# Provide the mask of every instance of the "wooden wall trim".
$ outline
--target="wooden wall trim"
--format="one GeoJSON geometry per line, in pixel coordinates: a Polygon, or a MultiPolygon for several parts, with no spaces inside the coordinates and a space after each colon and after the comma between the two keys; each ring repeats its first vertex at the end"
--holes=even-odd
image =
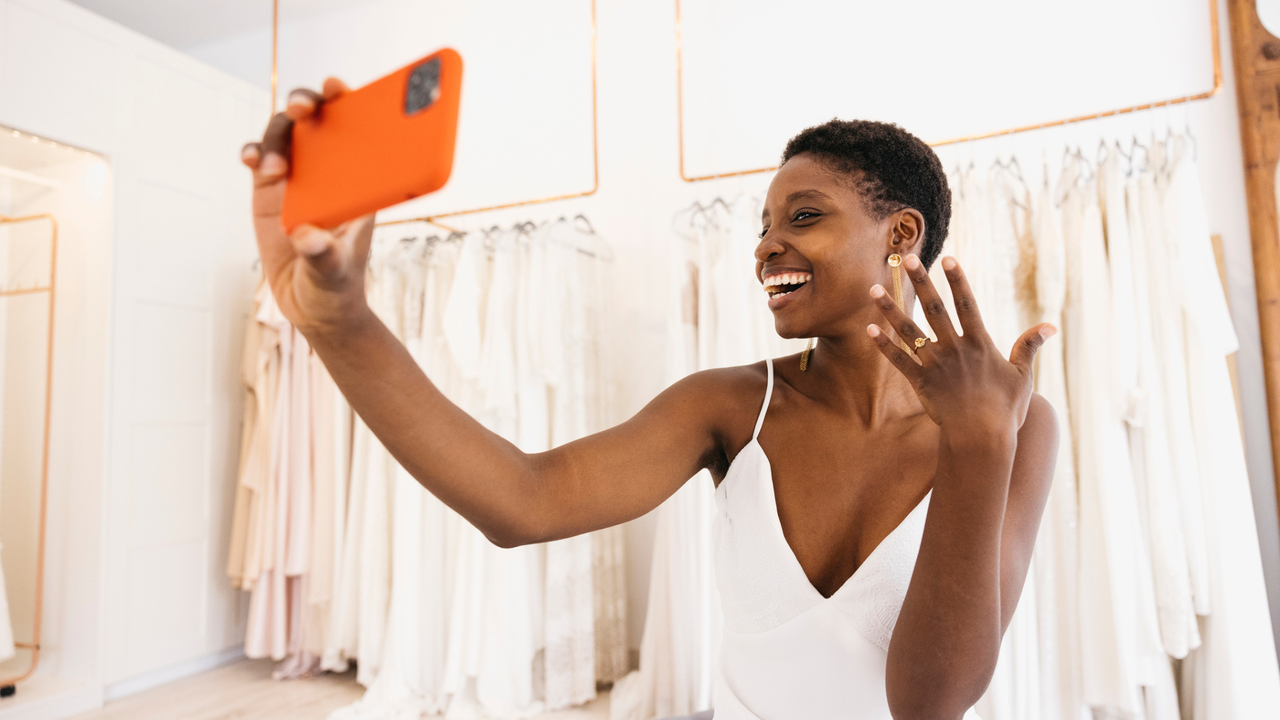
{"type": "Polygon", "coordinates": [[[1280,155],[1280,39],[1269,33],[1258,18],[1255,0],[1227,0],[1239,114],[1251,242],[1256,287],[1270,436],[1277,494],[1280,498],[1280,225],[1278,221],[1276,191],[1276,170],[1280,155]]]}

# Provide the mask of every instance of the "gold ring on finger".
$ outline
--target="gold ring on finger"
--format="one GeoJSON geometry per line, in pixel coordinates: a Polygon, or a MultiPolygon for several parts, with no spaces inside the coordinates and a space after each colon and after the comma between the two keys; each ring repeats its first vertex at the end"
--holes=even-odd
{"type": "Polygon", "coordinates": [[[914,342],[914,347],[917,351],[927,343],[927,339],[924,337],[917,337],[914,342]]]}

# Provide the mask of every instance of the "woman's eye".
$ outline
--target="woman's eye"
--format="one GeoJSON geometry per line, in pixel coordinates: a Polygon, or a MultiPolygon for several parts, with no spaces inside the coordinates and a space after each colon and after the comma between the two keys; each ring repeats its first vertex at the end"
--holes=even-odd
{"type": "Polygon", "coordinates": [[[799,211],[793,218],[793,222],[797,222],[801,221],[807,217],[817,217],[817,213],[809,212],[811,211],[799,211]]]}
{"type": "Polygon", "coordinates": [[[759,233],[758,237],[762,240],[767,233],[769,229],[770,228],[766,227],[759,233]]]}

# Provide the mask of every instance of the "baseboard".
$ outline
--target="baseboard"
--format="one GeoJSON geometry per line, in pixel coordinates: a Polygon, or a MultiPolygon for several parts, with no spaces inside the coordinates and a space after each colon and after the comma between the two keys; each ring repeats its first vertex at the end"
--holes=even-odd
{"type": "Polygon", "coordinates": [[[23,693],[31,693],[30,685],[19,685],[18,694],[13,698],[6,699],[5,705],[0,705],[0,720],[62,720],[101,708],[103,704],[103,688],[99,685],[87,685],[52,691],[47,695],[23,703],[23,693]],[[16,699],[16,704],[8,705],[16,699]]]}
{"type": "Polygon", "coordinates": [[[218,653],[189,660],[109,684],[104,689],[104,699],[109,702],[190,676],[232,663],[244,658],[243,646],[237,646],[218,653]]]}

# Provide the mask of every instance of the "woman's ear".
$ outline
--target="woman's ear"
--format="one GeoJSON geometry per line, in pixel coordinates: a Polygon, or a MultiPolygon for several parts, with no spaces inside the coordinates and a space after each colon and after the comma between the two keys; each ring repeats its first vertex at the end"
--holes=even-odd
{"type": "Polygon", "coordinates": [[[906,255],[912,253],[918,254],[923,248],[923,243],[925,228],[923,216],[916,210],[911,208],[905,208],[891,215],[892,239],[894,251],[901,255],[906,255]]]}

